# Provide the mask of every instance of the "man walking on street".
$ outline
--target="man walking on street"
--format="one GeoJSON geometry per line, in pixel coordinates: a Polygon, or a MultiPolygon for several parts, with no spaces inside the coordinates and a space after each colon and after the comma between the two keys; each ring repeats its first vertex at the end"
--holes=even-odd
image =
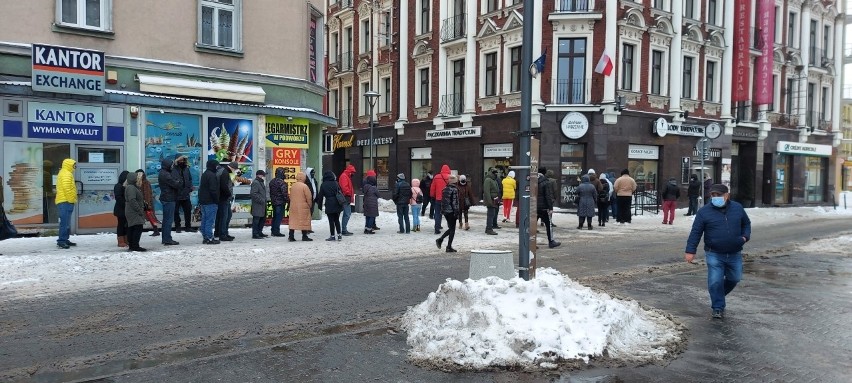
{"type": "Polygon", "coordinates": [[[55,202],[59,215],[59,232],[57,240],[57,246],[64,249],[68,249],[76,244],[70,241],[70,233],[71,219],[77,200],[77,192],[74,177],[74,172],[76,168],[76,161],[67,157],[63,161],[57,177],[55,202]]]}
{"type": "Polygon", "coordinates": [[[233,190],[234,184],[232,179],[232,175],[239,167],[238,163],[234,161],[226,165],[221,165],[216,173],[219,184],[220,195],[216,218],[214,233],[214,238],[218,238],[221,241],[232,241],[235,237],[229,235],[229,228],[232,215],[231,205],[233,201],[233,190]]]}
{"type": "Polygon", "coordinates": [[[430,187],[430,193],[433,203],[434,230],[436,234],[440,234],[442,229],[441,223],[442,215],[442,211],[443,211],[441,202],[443,197],[443,190],[449,182],[449,178],[452,172],[447,164],[442,165],[440,173],[435,176],[430,187]]]}
{"type": "Polygon", "coordinates": [[[206,170],[201,176],[198,194],[199,205],[201,205],[202,216],[201,218],[200,231],[203,237],[203,244],[218,244],[220,242],[214,238],[214,229],[215,221],[220,200],[220,186],[219,179],[217,175],[217,169],[218,161],[211,159],[206,162],[206,170]]]}
{"type": "Polygon", "coordinates": [[[636,189],[637,185],[634,179],[630,177],[628,169],[624,169],[621,173],[621,177],[616,180],[614,184],[614,191],[617,197],[616,202],[618,204],[617,211],[617,222],[623,224],[630,224],[632,220],[631,213],[631,208],[632,196],[636,189]]]}
{"type": "Polygon", "coordinates": [[[697,175],[693,174],[690,177],[687,194],[689,199],[688,210],[685,216],[691,216],[697,213],[698,207],[698,198],[701,193],[701,183],[698,179],[697,175]]]}
{"type": "Polygon", "coordinates": [[[741,204],[730,200],[730,195],[727,186],[720,184],[714,184],[709,189],[711,203],[706,205],[697,212],[685,249],[685,260],[692,264],[700,239],[704,236],[705,257],[708,270],[708,289],[711,301],[712,319],[723,319],[725,310],[725,296],[733,290],[742,277],[743,260],[741,252],[745,243],[749,241],[751,233],[751,222],[741,204]]]}
{"type": "MultiPolygon", "coordinates": [[[[561,243],[553,239],[552,230],[550,220],[550,215],[552,212],[555,201],[550,190],[549,182],[544,173],[539,173],[537,179],[538,185],[537,208],[537,215],[545,225],[548,242],[548,248],[554,248],[560,246],[561,243]]],[[[589,220],[589,226],[591,229],[591,220],[589,220]]]]}
{"type": "Polygon", "coordinates": [[[397,176],[397,180],[395,188],[391,195],[396,205],[399,229],[398,233],[402,233],[406,234],[410,233],[411,228],[408,214],[409,210],[409,204],[412,196],[411,185],[406,182],[404,173],[399,173],[397,176]]]}
{"type": "Polygon", "coordinates": [[[339,187],[343,195],[347,198],[348,202],[343,205],[342,223],[341,226],[343,236],[350,236],[354,234],[348,231],[347,226],[350,218],[352,214],[352,210],[355,202],[355,198],[354,187],[351,180],[352,175],[354,175],[356,171],[355,167],[349,163],[338,178],[339,187]]]}
{"type": "Polygon", "coordinates": [[[486,207],[487,211],[487,217],[485,233],[489,235],[498,235],[494,230],[494,224],[496,223],[499,205],[500,193],[497,177],[497,170],[491,167],[485,177],[485,181],[483,187],[483,203],[486,207]]]}
{"type": "Polygon", "coordinates": [[[430,194],[433,177],[431,169],[429,170],[423,178],[420,187],[423,192],[423,204],[421,212],[421,216],[424,216],[428,214],[429,219],[433,219],[434,203],[430,204],[432,200],[430,194]]]}
{"type": "Polygon", "coordinates": [[[158,185],[160,190],[159,199],[163,207],[162,232],[162,244],[167,246],[180,244],[172,239],[171,233],[175,215],[176,202],[179,186],[178,182],[174,179],[172,170],[173,166],[172,160],[164,158],[161,162],[161,167],[158,174],[158,185]]]}

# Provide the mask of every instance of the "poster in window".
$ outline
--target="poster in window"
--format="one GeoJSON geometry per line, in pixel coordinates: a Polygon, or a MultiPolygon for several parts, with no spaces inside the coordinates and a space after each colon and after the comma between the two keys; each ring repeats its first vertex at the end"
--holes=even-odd
{"type": "Polygon", "coordinates": [[[158,176],[162,161],[168,159],[173,161],[184,155],[187,159],[187,168],[196,191],[191,194],[190,198],[193,204],[197,204],[197,190],[203,165],[201,163],[202,141],[200,116],[188,114],[150,112],[145,114],[145,171],[146,177],[151,184],[154,196],[153,201],[155,210],[161,210],[161,205],[158,200],[160,192],[158,176]]]}
{"type": "Polygon", "coordinates": [[[254,124],[252,120],[209,117],[207,121],[208,133],[209,140],[208,145],[208,159],[213,159],[222,162],[230,162],[235,161],[241,163],[254,163],[253,148],[254,139],[253,134],[253,126],[254,124]]]}
{"type": "Polygon", "coordinates": [[[5,142],[3,148],[3,182],[4,208],[10,221],[14,224],[20,224],[43,223],[43,210],[44,186],[43,167],[47,165],[43,159],[43,148],[41,143],[5,142]]]}

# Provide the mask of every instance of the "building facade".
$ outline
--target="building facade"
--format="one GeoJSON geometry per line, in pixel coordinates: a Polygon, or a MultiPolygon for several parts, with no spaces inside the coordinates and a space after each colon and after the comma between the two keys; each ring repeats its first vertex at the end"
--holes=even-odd
{"type": "MultiPolygon", "coordinates": [[[[852,26],[852,1],[846,0],[842,1],[844,30],[843,39],[843,52],[842,61],[843,65],[842,78],[843,87],[842,90],[841,131],[843,135],[842,143],[838,148],[839,151],[837,161],[839,165],[840,171],[838,187],[838,191],[852,191],[852,26]]],[[[852,201],[838,201],[838,203],[852,203],[852,201]]]]}
{"type": "Polygon", "coordinates": [[[840,54],[843,27],[834,1],[717,0],[583,1],[547,0],[535,3],[533,41],[522,41],[523,2],[510,0],[439,0],[389,1],[331,0],[328,4],[328,111],[338,118],[338,127],[330,128],[325,164],[338,172],[350,162],[362,173],[374,167],[386,191],[400,171],[417,179],[445,164],[480,187],[488,167],[503,169],[519,164],[520,77],[530,74],[521,64],[521,44],[533,44],[533,58],[543,57],[543,69],[532,82],[532,127],[540,143],[540,165],[555,171],[560,187],[560,206],[570,207],[579,176],[591,169],[617,176],[626,168],[638,183],[637,202],[655,204],[657,191],[672,177],[685,187],[691,174],[707,174],[716,182],[730,185],[733,197],[749,207],[831,202],[840,171],[835,168],[839,143],[840,54]],[[372,109],[364,94],[372,90],[378,93],[376,105],[372,109]],[[706,131],[710,126],[722,134],[706,141],[706,131]]]}
{"type": "MultiPolygon", "coordinates": [[[[111,0],[40,0],[5,4],[0,15],[0,116],[4,207],[14,224],[44,230],[57,226],[54,182],[63,159],[72,158],[79,164],[75,175],[79,197],[74,230],[83,231],[114,227],[112,188],[122,170],[144,169],[155,191],[155,207],[159,209],[157,175],[162,160],[187,156],[194,189],[189,199],[196,205],[198,181],[208,159],[240,163],[241,176],[250,182],[256,170],[284,167],[291,180],[300,169],[320,166],[322,130],[336,121],[324,113],[325,81],[324,4],[310,1],[283,7],[276,1],[202,0],[183,2],[136,1],[131,5],[111,0]]],[[[237,186],[239,210],[244,208],[247,186],[237,186]]]]}

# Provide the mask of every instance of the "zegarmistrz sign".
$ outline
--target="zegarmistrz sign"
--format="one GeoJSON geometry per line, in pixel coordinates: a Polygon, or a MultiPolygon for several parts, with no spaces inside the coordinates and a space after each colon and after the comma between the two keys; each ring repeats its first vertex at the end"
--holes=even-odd
{"type": "Polygon", "coordinates": [[[104,53],[102,52],[66,47],[32,44],[32,87],[34,91],[40,91],[86,95],[102,96],[104,92],[105,74],[104,53]]]}

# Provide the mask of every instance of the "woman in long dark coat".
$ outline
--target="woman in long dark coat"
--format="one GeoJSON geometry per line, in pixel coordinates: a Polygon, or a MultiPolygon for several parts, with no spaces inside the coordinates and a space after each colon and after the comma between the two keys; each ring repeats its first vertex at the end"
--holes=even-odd
{"type": "Polygon", "coordinates": [[[577,194],[579,199],[577,213],[579,220],[578,229],[582,229],[584,223],[586,221],[588,230],[592,230],[592,219],[595,215],[595,211],[597,196],[597,189],[590,182],[590,177],[587,175],[583,175],[581,179],[581,183],[577,189],[577,194]]]}
{"type": "Polygon", "coordinates": [[[329,241],[342,240],[342,236],[340,220],[340,214],[344,207],[338,202],[336,196],[340,188],[334,173],[327,169],[323,174],[322,182],[318,190],[316,204],[319,206],[324,206],[325,212],[328,220],[330,232],[330,237],[325,240],[329,241]]]}
{"type": "Polygon", "coordinates": [[[127,176],[127,185],[125,188],[125,197],[126,201],[125,210],[125,214],[128,226],[127,231],[129,251],[134,251],[143,252],[147,250],[139,246],[142,231],[142,226],[145,221],[144,202],[144,198],[143,194],[137,185],[137,177],[136,173],[129,173],[127,176]]]}
{"type": "Polygon", "coordinates": [[[127,220],[125,214],[125,188],[127,177],[129,172],[125,170],[119,174],[118,182],[114,186],[113,193],[115,200],[113,215],[117,217],[117,223],[116,234],[118,247],[128,247],[127,238],[127,220]]]}
{"type": "Polygon", "coordinates": [[[362,188],[364,193],[363,207],[365,218],[366,216],[364,234],[375,234],[374,229],[376,226],[376,218],[379,215],[378,204],[379,193],[377,187],[376,176],[370,175],[364,179],[364,183],[362,188]]]}

